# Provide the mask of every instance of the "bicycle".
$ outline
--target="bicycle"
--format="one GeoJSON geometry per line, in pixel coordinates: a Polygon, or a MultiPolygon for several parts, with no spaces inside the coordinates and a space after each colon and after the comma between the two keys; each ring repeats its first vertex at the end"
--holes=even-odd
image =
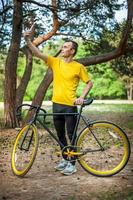
{"type": "Polygon", "coordinates": [[[27,174],[33,163],[35,159],[37,153],[38,145],[38,135],[37,131],[36,122],[39,122],[43,127],[52,137],[59,145],[63,147],[62,151],[58,152],[66,160],[77,160],[83,168],[85,170],[91,174],[100,177],[108,177],[116,174],[122,170],[126,165],[129,159],[131,150],[129,140],[125,132],[117,125],[111,122],[107,121],[92,121],[86,118],[82,113],[83,109],[86,105],[90,105],[93,101],[91,97],[90,99],[84,100],[84,103],[80,107],[78,113],[47,113],[42,107],[25,104],[20,105],[17,109],[17,116],[21,116],[20,110],[24,106],[28,106],[30,109],[35,111],[34,115],[28,124],[22,127],[16,138],[13,148],[11,162],[12,170],[15,175],[22,177],[27,174]],[[76,140],[74,145],[63,146],[53,132],[48,128],[47,123],[42,123],[38,116],[42,116],[46,119],[46,116],[52,116],[56,114],[57,115],[67,114],[72,115],[77,115],[77,121],[73,135],[77,135],[76,140]],[[78,135],[77,131],[79,124],[80,119],[83,119],[84,127],[78,135]],[[39,113],[41,110],[41,114],[39,113]]]}

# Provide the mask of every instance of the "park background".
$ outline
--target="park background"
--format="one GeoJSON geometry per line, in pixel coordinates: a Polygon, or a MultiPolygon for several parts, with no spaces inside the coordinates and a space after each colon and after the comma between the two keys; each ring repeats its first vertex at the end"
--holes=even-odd
{"type": "MultiPolygon", "coordinates": [[[[133,68],[132,45],[133,38],[132,25],[132,1],[112,1],[90,2],[86,0],[79,1],[64,1],[48,0],[44,2],[42,1],[29,1],[25,0],[21,1],[5,1],[1,0],[0,23],[0,101],[4,103],[4,124],[8,127],[15,127],[16,123],[15,108],[24,101],[32,101],[32,104],[41,105],[43,101],[50,100],[52,95],[52,76],[43,61],[35,58],[28,49],[22,36],[22,32],[30,28],[31,24],[35,23],[35,28],[34,32],[31,36],[34,44],[40,48],[42,52],[55,56],[57,55],[64,41],[68,38],[77,41],[79,45],[79,49],[75,59],[86,66],[88,72],[91,76],[94,85],[89,95],[95,99],[132,100],[133,96],[133,68]]],[[[84,84],[80,83],[77,92],[77,97],[81,94],[84,84]]]]}
{"type": "MultiPolygon", "coordinates": [[[[41,199],[72,200],[102,200],[119,200],[123,199],[128,200],[133,200],[133,158],[132,155],[127,166],[121,173],[113,177],[100,179],[84,173],[79,168],[79,173],[71,178],[67,177],[63,177],[53,171],[54,167],[55,161],[50,155],[51,149],[50,145],[43,147],[37,157],[37,161],[30,172],[28,177],[22,179],[18,179],[12,175],[10,166],[11,152],[14,140],[17,134],[16,128],[15,110],[18,104],[25,102],[33,103],[42,105],[47,111],[51,110],[52,83],[49,87],[51,78],[43,61],[36,58],[26,48],[22,32],[30,27],[34,21],[35,25],[34,41],[38,47],[42,51],[55,56],[61,47],[66,38],[73,39],[79,43],[79,49],[75,58],[86,66],[88,73],[91,75],[94,86],[89,95],[95,99],[92,105],[86,107],[85,112],[86,116],[92,119],[109,120],[121,126],[127,134],[130,140],[131,146],[133,145],[133,58],[132,54],[133,50],[133,33],[132,28],[133,8],[133,4],[132,0],[127,1],[123,0],[119,1],[115,0],[109,1],[99,0],[95,1],[87,0],[76,1],[72,0],[41,0],[37,1],[27,0],[0,0],[0,103],[0,179],[1,183],[0,192],[0,199],[12,199],[16,200],[29,199],[41,199]],[[49,149],[47,158],[44,153],[44,147],[49,149]]],[[[79,96],[84,85],[81,82],[76,94],[79,96]]]]}
{"type": "MultiPolygon", "coordinates": [[[[39,87],[43,87],[40,84],[47,85],[48,80],[43,82],[45,76],[47,76],[47,68],[43,61],[35,58],[29,53],[25,45],[24,39],[22,36],[22,32],[28,29],[34,21],[35,24],[34,40],[33,42],[44,52],[55,56],[61,47],[66,38],[72,39],[78,42],[79,46],[79,49],[75,59],[81,63],[85,64],[94,84],[93,88],[89,95],[95,99],[117,99],[132,100],[133,96],[133,67],[132,46],[133,34],[131,25],[132,23],[131,8],[130,1],[122,1],[102,2],[99,5],[98,2],[80,1],[75,2],[73,1],[53,1],[47,0],[45,3],[41,2],[33,2],[21,1],[20,5],[15,2],[1,0],[0,36],[0,42],[1,46],[0,51],[0,101],[4,102],[5,120],[7,126],[15,126],[15,122],[14,110],[16,106],[24,101],[31,101],[38,104],[41,104],[43,100],[50,100],[52,95],[52,85],[43,88],[40,93],[44,93],[44,95],[38,94],[39,87]],[[103,60],[99,60],[100,56],[101,56],[103,60]],[[54,12],[52,9],[52,5],[55,10],[54,12]],[[111,53],[115,55],[110,56],[111,53]],[[36,100],[37,98],[42,100],[36,100]]],[[[76,94],[79,96],[85,84],[80,83],[76,94]]]]}

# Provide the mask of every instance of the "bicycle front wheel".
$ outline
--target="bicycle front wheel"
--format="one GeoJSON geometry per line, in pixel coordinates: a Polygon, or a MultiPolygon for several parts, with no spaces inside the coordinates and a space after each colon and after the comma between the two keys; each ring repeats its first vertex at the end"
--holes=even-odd
{"type": "Polygon", "coordinates": [[[80,152],[81,156],[79,156],[78,160],[81,165],[85,170],[93,175],[102,177],[111,176],[119,172],[124,168],[128,161],[130,156],[130,144],[128,139],[125,133],[121,128],[114,124],[110,122],[102,121],[98,121],[100,122],[92,122],[92,124],[85,128],[79,135],[77,139],[77,143],[76,145],[79,152],[80,152]]]}
{"type": "Polygon", "coordinates": [[[15,175],[23,177],[21,176],[23,176],[28,172],[32,165],[36,156],[37,151],[38,147],[38,136],[36,126],[32,124],[33,125],[27,124],[29,125],[24,126],[20,131],[17,136],[15,141],[12,153],[11,162],[12,170],[15,175]]]}

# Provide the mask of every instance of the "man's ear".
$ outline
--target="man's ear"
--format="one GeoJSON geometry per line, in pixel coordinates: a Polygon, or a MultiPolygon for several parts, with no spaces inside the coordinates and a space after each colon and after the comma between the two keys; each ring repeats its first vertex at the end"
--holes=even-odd
{"type": "Polygon", "coordinates": [[[72,53],[74,56],[75,50],[75,49],[72,49],[72,53]]]}

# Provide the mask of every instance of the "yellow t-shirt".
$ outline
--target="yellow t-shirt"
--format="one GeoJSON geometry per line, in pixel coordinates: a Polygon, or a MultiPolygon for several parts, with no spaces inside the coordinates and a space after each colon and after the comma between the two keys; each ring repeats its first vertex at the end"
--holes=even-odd
{"type": "Polygon", "coordinates": [[[88,75],[87,71],[83,65],[75,61],[69,62],[71,63],[66,63],[62,60],[61,59],[50,56],[48,56],[47,62],[48,66],[52,68],[53,74],[53,94],[52,101],[56,103],[73,106],[76,98],[76,91],[80,78],[83,82],[87,83],[90,79],[89,75],[88,75]]]}

